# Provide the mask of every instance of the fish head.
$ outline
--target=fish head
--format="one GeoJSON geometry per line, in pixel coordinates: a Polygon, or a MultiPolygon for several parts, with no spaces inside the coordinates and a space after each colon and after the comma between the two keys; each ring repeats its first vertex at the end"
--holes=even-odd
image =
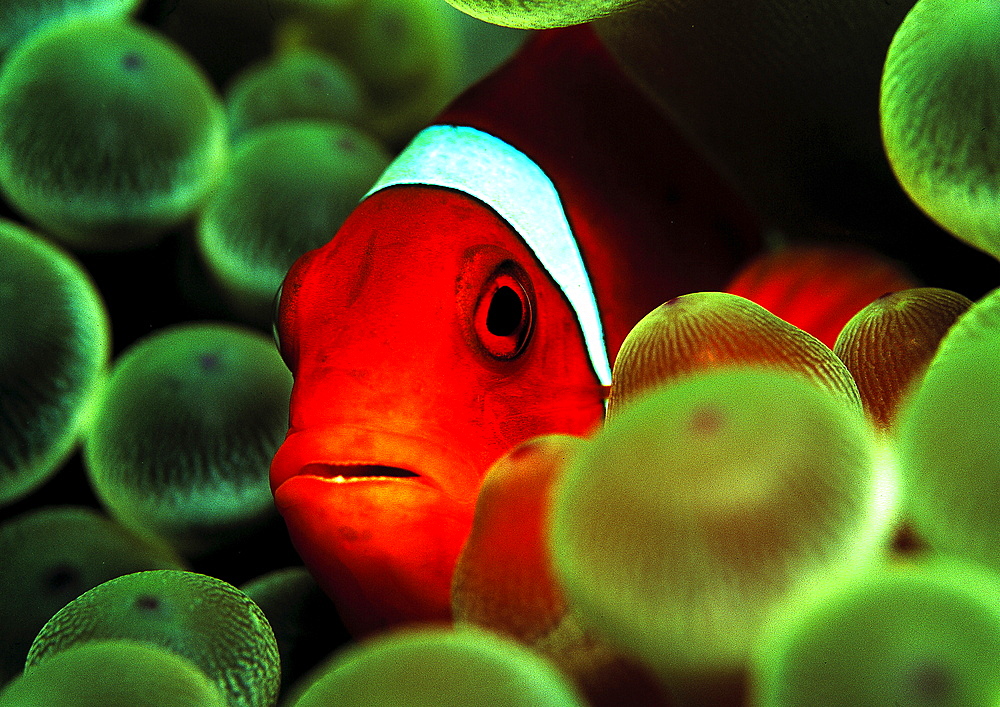
{"type": "Polygon", "coordinates": [[[362,635],[403,621],[450,620],[450,585],[456,559],[468,534],[478,491],[487,469],[502,454],[529,437],[548,433],[589,434],[604,417],[603,389],[593,369],[574,310],[512,226],[482,202],[461,191],[436,186],[408,185],[383,188],[362,201],[327,245],[301,257],[287,275],[279,296],[276,329],[282,354],[294,375],[288,434],[271,463],[271,485],[293,543],[318,582],[334,600],[349,630],[362,635]]]}

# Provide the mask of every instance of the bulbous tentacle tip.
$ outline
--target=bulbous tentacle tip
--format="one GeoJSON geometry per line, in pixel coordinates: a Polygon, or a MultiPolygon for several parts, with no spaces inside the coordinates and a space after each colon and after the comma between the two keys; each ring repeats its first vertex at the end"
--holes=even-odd
{"type": "Polygon", "coordinates": [[[277,698],[280,676],[278,651],[274,633],[260,608],[245,594],[223,580],[197,573],[175,570],[150,570],[125,575],[99,585],[76,598],[60,610],[42,627],[31,646],[25,666],[26,671],[45,664],[71,648],[94,640],[117,639],[141,641],[156,645],[187,657],[225,693],[228,703],[236,707],[270,707],[277,698]]]}
{"type": "Polygon", "coordinates": [[[268,481],[269,465],[286,432],[292,378],[271,340],[248,328],[221,322],[191,322],[157,331],[128,347],[115,363],[84,442],[83,457],[89,480],[102,505],[124,525],[159,536],[187,555],[203,554],[231,542],[234,536],[258,526],[276,513],[268,481]]]}
{"type": "Polygon", "coordinates": [[[224,111],[220,99],[200,67],[178,46],[139,22],[85,14],[53,24],[29,36],[6,57],[0,77],[0,187],[13,206],[28,219],[74,249],[96,251],[128,250],[152,244],[195,212],[220,177],[228,154],[224,111]],[[103,101],[104,110],[94,111],[95,100],[103,101]]]}
{"type": "Polygon", "coordinates": [[[0,555],[5,558],[0,567],[0,586],[5,588],[0,603],[0,626],[5,639],[0,645],[0,684],[21,672],[28,649],[39,630],[52,615],[77,596],[103,582],[126,573],[155,569],[184,569],[183,561],[164,544],[128,531],[92,509],[80,506],[45,506],[18,515],[0,524],[0,555]]]}
{"type": "Polygon", "coordinates": [[[0,691],[0,706],[15,707],[25,705],[66,705],[116,707],[226,707],[230,705],[222,689],[191,661],[171,650],[144,641],[118,640],[92,640],[73,646],[30,668],[0,691]]]}
{"type": "Polygon", "coordinates": [[[335,654],[313,682],[289,703],[295,707],[319,707],[333,703],[347,707],[360,707],[372,704],[372,695],[380,695],[388,703],[425,704],[486,704],[508,707],[528,704],[543,707],[581,707],[584,703],[574,687],[550,662],[527,648],[497,634],[469,627],[454,629],[438,627],[420,627],[391,631],[335,654]]]}
{"type": "Polygon", "coordinates": [[[971,305],[946,332],[920,378],[902,401],[891,431],[903,483],[906,512],[917,534],[936,552],[965,557],[997,570],[1000,566],[995,549],[1000,541],[1000,527],[995,520],[1000,501],[996,491],[1000,486],[1000,464],[993,450],[998,418],[996,401],[1000,399],[1000,380],[996,375],[1000,362],[1000,291],[994,291],[971,305]]]}
{"type": "Polygon", "coordinates": [[[753,704],[763,707],[788,707],[809,704],[997,704],[1000,691],[997,668],[1000,664],[1000,583],[993,573],[977,565],[939,556],[875,569],[853,580],[808,594],[776,611],[754,656],[752,675],[753,704]]]}
{"type": "Polygon", "coordinates": [[[391,161],[384,147],[364,132],[345,123],[314,120],[290,120],[265,124],[251,131],[235,147],[224,176],[196,217],[195,240],[202,260],[232,312],[258,325],[271,324],[275,294],[296,258],[327,243],[391,161]]]}
{"type": "Polygon", "coordinates": [[[14,222],[0,219],[0,336],[0,489],[0,506],[15,502],[38,488],[60,468],[77,447],[81,435],[85,432],[107,376],[111,349],[110,319],[104,302],[87,270],[73,257],[38,234],[14,222]]]}
{"type": "Polygon", "coordinates": [[[454,98],[459,89],[460,32],[454,12],[444,11],[437,0],[368,0],[343,7],[323,7],[321,3],[313,3],[280,19],[274,31],[274,42],[279,51],[310,49],[339,59],[354,73],[368,98],[364,126],[394,150],[401,148],[454,98]]]}
{"type": "Polygon", "coordinates": [[[994,48],[1000,39],[1000,10],[995,3],[976,0],[918,0],[896,31],[886,56],[881,82],[880,119],[885,152],[900,184],[919,207],[954,236],[996,257],[1000,257],[1000,229],[996,216],[1000,196],[996,187],[997,166],[1000,159],[1000,99],[996,87],[1000,81],[1000,64],[994,48]]]}
{"type": "Polygon", "coordinates": [[[713,368],[756,366],[776,368],[797,373],[854,405],[861,406],[856,386],[848,371],[830,349],[807,333],[772,314],[758,304],[738,295],[720,292],[702,292],[684,295],[668,301],[642,319],[626,337],[614,363],[608,409],[609,418],[616,416],[628,403],[645,393],[678,377],[713,368]]]}
{"type": "Polygon", "coordinates": [[[972,301],[959,293],[939,288],[912,288],[881,296],[855,315],[845,326],[836,340],[834,351],[851,372],[858,386],[864,408],[870,419],[880,430],[889,430],[906,395],[919,381],[924,371],[936,352],[941,341],[960,316],[972,306],[972,301]]]}
{"type": "Polygon", "coordinates": [[[360,80],[348,66],[334,56],[309,47],[294,47],[276,53],[264,60],[244,68],[230,80],[224,95],[230,138],[235,141],[247,136],[253,130],[274,122],[289,120],[318,120],[363,125],[370,110],[370,100],[360,80]]]}
{"type": "Polygon", "coordinates": [[[897,518],[898,481],[894,467],[880,463],[873,433],[858,409],[788,372],[755,368],[703,370],[675,380],[625,407],[572,459],[556,492],[549,534],[556,577],[573,611],[603,639],[640,658],[670,686],[700,688],[743,670],[769,611],[810,583],[850,576],[882,559],[897,518]]]}
{"type": "Polygon", "coordinates": [[[566,611],[565,601],[553,578],[547,542],[547,522],[551,509],[552,493],[570,459],[587,443],[583,439],[566,435],[548,435],[530,439],[518,445],[494,463],[485,476],[479,493],[471,531],[457,562],[452,585],[452,604],[455,621],[470,623],[503,633],[530,644],[554,629],[566,611]]]}
{"type": "Polygon", "coordinates": [[[638,0],[447,0],[449,4],[468,14],[481,20],[495,24],[514,28],[535,30],[562,27],[584,23],[616,13],[638,3],[638,0]]]}

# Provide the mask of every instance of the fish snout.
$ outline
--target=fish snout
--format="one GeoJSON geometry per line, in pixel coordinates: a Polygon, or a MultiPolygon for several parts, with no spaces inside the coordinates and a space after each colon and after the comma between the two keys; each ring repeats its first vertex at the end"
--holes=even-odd
{"type": "Polygon", "coordinates": [[[459,456],[426,439],[369,427],[336,425],[291,432],[272,461],[271,480],[276,505],[285,520],[292,543],[324,591],[333,599],[345,624],[354,635],[364,635],[402,622],[450,620],[450,583],[457,556],[469,532],[479,480],[470,464],[459,456]]]}

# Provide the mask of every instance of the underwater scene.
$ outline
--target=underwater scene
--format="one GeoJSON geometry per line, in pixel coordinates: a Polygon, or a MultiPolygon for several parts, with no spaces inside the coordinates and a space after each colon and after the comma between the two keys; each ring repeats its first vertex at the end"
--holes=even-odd
{"type": "Polygon", "coordinates": [[[0,707],[313,707],[351,705],[851,707],[1000,706],[1000,0],[0,0],[0,707]]]}

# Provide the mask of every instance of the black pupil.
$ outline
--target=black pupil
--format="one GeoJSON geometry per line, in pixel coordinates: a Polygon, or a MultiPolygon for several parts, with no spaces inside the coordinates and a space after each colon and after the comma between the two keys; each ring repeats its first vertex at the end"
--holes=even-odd
{"type": "Polygon", "coordinates": [[[503,337],[510,336],[516,332],[521,324],[523,316],[523,308],[521,299],[513,289],[503,285],[494,292],[487,314],[486,321],[487,330],[493,335],[503,337]]]}

